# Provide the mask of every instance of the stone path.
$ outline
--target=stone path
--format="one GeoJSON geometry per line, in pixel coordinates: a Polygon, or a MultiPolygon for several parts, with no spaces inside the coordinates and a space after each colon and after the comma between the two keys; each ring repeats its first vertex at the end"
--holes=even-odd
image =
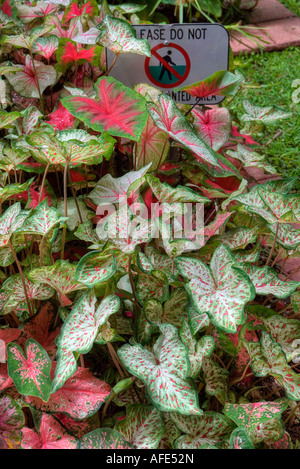
{"type": "MultiPolygon", "coordinates": [[[[282,50],[288,47],[295,46],[300,46],[300,18],[276,0],[259,0],[257,7],[253,11],[248,13],[248,18],[249,22],[246,31],[259,37],[263,40],[257,40],[263,51],[269,51],[282,50]]],[[[240,33],[234,32],[230,32],[231,38],[230,42],[234,55],[244,54],[245,52],[251,53],[252,51],[259,52],[260,46],[240,33]]],[[[299,12],[300,15],[300,7],[299,12]]]]}

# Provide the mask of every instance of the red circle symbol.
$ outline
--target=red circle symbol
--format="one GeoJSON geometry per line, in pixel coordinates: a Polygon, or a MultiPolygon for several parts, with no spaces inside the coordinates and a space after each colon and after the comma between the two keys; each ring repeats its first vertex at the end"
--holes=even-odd
{"type": "Polygon", "coordinates": [[[159,44],[151,49],[151,57],[147,57],[145,60],[145,71],[148,78],[153,84],[161,88],[173,88],[177,87],[183,83],[187,78],[190,72],[191,65],[189,57],[186,51],[180,46],[174,43],[169,43],[168,45],[164,44],[159,44]],[[160,56],[157,51],[162,48],[167,48],[171,49],[173,48],[179,51],[183,55],[185,62],[186,67],[185,72],[182,76],[168,63],[164,59],[164,58],[160,56]],[[169,84],[162,83],[155,79],[150,72],[149,66],[150,60],[153,57],[157,58],[162,66],[163,66],[177,78],[176,82],[169,84]]]}

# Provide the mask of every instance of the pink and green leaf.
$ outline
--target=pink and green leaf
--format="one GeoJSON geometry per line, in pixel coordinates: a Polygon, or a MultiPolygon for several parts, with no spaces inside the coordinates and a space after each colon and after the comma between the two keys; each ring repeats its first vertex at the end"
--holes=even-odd
{"type": "Polygon", "coordinates": [[[102,428],[93,431],[87,434],[80,439],[79,444],[79,448],[87,450],[88,449],[96,450],[100,449],[123,450],[133,449],[133,447],[130,443],[123,439],[119,432],[113,429],[107,428],[102,428]]]}
{"type": "Polygon", "coordinates": [[[124,345],[118,350],[118,354],[123,364],[129,372],[145,383],[148,397],[156,408],[162,411],[176,411],[183,414],[201,414],[202,412],[199,406],[198,398],[193,384],[188,380],[189,372],[189,363],[187,350],[179,338],[177,328],[168,324],[160,325],[161,335],[154,345],[153,353],[139,345],[130,346],[129,344],[124,345]]]}
{"type": "Polygon", "coordinates": [[[51,361],[46,351],[38,342],[33,339],[28,339],[25,345],[25,356],[20,346],[13,342],[9,343],[7,347],[7,353],[8,371],[19,393],[26,396],[35,396],[40,398],[44,401],[48,400],[50,395],[51,387],[50,368],[51,370],[51,361]]]}
{"type": "Polygon", "coordinates": [[[115,424],[114,429],[118,431],[126,441],[130,442],[136,449],[157,449],[161,439],[164,435],[165,427],[162,413],[154,407],[144,404],[133,404],[126,407],[126,418],[115,424]]]}
{"type": "Polygon", "coordinates": [[[200,98],[204,98],[212,95],[223,96],[234,96],[237,92],[240,86],[241,82],[241,78],[228,71],[217,71],[212,75],[204,80],[197,82],[176,90],[184,91],[194,97],[200,98]]]}
{"type": "Polygon", "coordinates": [[[21,449],[35,449],[39,450],[44,449],[49,450],[54,449],[58,450],[77,449],[77,441],[75,437],[70,435],[56,419],[50,415],[44,414],[41,420],[39,433],[36,433],[32,428],[24,427],[22,431],[21,449]]]}
{"type": "Polygon", "coordinates": [[[231,121],[229,111],[225,108],[220,108],[210,109],[203,112],[198,106],[192,110],[192,114],[194,118],[193,125],[199,137],[209,146],[214,150],[217,151],[229,140],[231,129],[231,121]]]}
{"type": "Polygon", "coordinates": [[[199,137],[194,129],[172,99],[167,94],[161,94],[158,99],[159,105],[149,102],[146,105],[150,115],[157,126],[162,130],[168,133],[170,137],[182,145],[190,151],[194,153],[197,158],[219,168],[221,167],[213,150],[199,137]]]}
{"type": "Polygon", "coordinates": [[[21,438],[21,431],[25,423],[25,417],[22,409],[17,402],[7,395],[0,396],[0,405],[1,409],[0,420],[0,449],[19,449],[19,446],[21,438]]]}
{"type": "Polygon", "coordinates": [[[95,87],[98,99],[96,100],[90,98],[77,96],[69,96],[62,99],[62,103],[72,115],[83,121],[86,125],[99,132],[107,132],[114,136],[129,138],[133,140],[138,141],[146,124],[148,116],[145,107],[145,99],[139,94],[111,77],[102,77],[96,82],[95,87]]]}

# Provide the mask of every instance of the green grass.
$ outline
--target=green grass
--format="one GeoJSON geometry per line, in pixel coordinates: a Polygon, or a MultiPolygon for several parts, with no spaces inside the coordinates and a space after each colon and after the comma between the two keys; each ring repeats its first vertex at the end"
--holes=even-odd
{"type": "Polygon", "coordinates": [[[300,158],[299,154],[300,144],[300,104],[293,103],[292,95],[295,90],[292,86],[292,82],[296,79],[300,79],[300,48],[289,48],[284,51],[252,54],[244,56],[235,57],[235,69],[240,71],[245,76],[245,83],[235,99],[227,106],[235,118],[240,118],[244,111],[242,104],[243,99],[247,99],[260,106],[274,105],[292,113],[292,118],[282,120],[272,126],[268,126],[264,135],[257,138],[258,142],[264,145],[281,129],[283,133],[268,145],[263,147],[264,153],[270,163],[274,165],[280,174],[287,176],[297,176],[299,180],[298,187],[300,188],[300,158]]]}
{"type": "Polygon", "coordinates": [[[300,7],[299,0],[280,0],[280,4],[281,3],[287,8],[295,14],[299,16],[300,14],[300,7]]]}

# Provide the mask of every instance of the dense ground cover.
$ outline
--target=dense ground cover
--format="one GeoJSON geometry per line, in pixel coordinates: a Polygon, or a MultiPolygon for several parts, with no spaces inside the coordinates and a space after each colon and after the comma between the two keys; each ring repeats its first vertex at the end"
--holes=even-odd
{"type": "MultiPolygon", "coordinates": [[[[241,66],[251,64],[251,58],[236,59],[243,73],[220,71],[181,90],[200,100],[213,96],[226,98],[220,107],[190,106],[175,103],[169,96],[146,84],[137,84],[133,90],[107,74],[104,61],[106,48],[114,52],[116,62],[120,54],[135,53],[145,58],[151,56],[149,42],[137,38],[129,22],[137,22],[142,7],[130,4],[109,7],[107,2],[44,2],[33,4],[1,0],[0,208],[0,448],[45,449],[120,449],[124,448],[153,449],[250,449],[295,448],[299,445],[300,359],[299,284],[286,269],[289,260],[299,259],[300,233],[300,198],[297,178],[277,173],[275,157],[268,154],[268,139],[277,141],[276,132],[295,118],[297,108],[286,101],[256,99],[256,92],[265,88],[241,66]]],[[[256,69],[259,57],[250,66],[256,69]]]]}

